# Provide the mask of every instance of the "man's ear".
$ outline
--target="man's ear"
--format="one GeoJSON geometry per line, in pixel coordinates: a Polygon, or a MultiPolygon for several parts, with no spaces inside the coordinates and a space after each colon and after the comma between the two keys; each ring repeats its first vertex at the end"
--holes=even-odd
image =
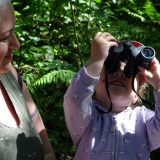
{"type": "Polygon", "coordinates": [[[137,102],[138,98],[138,96],[136,94],[133,100],[132,99],[132,104],[135,104],[137,102]]]}

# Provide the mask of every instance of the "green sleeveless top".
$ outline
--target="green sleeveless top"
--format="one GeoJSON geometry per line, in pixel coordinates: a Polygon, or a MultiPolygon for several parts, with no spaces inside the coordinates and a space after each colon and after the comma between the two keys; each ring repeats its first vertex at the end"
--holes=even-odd
{"type": "Polygon", "coordinates": [[[30,115],[23,96],[19,85],[17,81],[11,72],[11,71],[8,72],[0,75],[0,80],[2,83],[6,91],[9,96],[12,103],[18,116],[20,121],[20,125],[16,128],[7,126],[1,123],[0,124],[0,160],[44,160],[44,151],[41,139],[34,126],[30,117],[30,115]]]}

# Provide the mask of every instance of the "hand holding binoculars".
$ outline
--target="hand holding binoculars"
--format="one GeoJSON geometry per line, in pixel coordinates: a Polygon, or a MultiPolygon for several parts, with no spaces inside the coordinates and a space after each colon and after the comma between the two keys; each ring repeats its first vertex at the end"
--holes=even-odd
{"type": "Polygon", "coordinates": [[[113,73],[116,72],[119,66],[119,61],[122,61],[126,63],[126,65],[124,69],[124,73],[126,77],[130,78],[133,76],[134,72],[138,70],[138,66],[142,66],[143,68],[148,69],[150,66],[154,57],[155,57],[155,53],[154,49],[148,46],[142,46],[136,47],[133,45],[131,40],[127,40],[121,43],[117,42],[118,43],[118,47],[111,47],[109,51],[109,54],[107,58],[104,63],[105,65],[105,69],[108,70],[109,68],[109,73],[113,73]]]}

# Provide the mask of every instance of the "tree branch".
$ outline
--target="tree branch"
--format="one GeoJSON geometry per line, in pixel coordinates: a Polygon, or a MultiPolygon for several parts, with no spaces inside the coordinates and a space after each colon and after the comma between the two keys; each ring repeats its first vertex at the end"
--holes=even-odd
{"type": "Polygon", "coordinates": [[[70,4],[72,13],[73,20],[74,32],[75,37],[77,42],[78,48],[79,53],[78,51],[78,53],[81,65],[82,68],[83,64],[81,54],[81,50],[78,38],[76,30],[76,25],[75,20],[74,16],[75,18],[74,11],[72,4],[72,0],[70,0],[70,4]]]}
{"type": "MultiPolygon", "coordinates": [[[[87,30],[90,24],[90,14],[88,14],[88,19],[87,30]]],[[[92,0],[90,0],[90,4],[89,8],[91,9],[91,4],[92,0]]]]}

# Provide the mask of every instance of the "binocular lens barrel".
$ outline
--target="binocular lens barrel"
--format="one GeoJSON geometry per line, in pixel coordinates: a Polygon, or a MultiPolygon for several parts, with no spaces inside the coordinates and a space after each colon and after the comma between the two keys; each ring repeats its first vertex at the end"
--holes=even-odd
{"type": "Polygon", "coordinates": [[[151,59],[155,56],[155,52],[152,48],[148,47],[146,47],[142,49],[141,52],[141,53],[144,58],[151,59]]]}

